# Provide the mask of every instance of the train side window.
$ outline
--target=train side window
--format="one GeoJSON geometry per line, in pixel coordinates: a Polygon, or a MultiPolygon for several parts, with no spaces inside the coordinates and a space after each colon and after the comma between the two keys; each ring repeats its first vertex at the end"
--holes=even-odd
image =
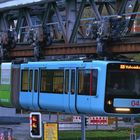
{"type": "Polygon", "coordinates": [[[52,91],[54,92],[52,93],[63,93],[63,89],[64,77],[64,70],[54,70],[53,73],[53,83],[52,81],[53,86],[51,87],[53,87],[52,91]]]}
{"type": "Polygon", "coordinates": [[[67,95],[69,88],[69,70],[66,70],[65,75],[65,92],[67,95]]]}
{"type": "Polygon", "coordinates": [[[46,92],[47,80],[47,71],[45,70],[41,70],[41,82],[40,91],[42,92],[46,92]]]}
{"type": "Polygon", "coordinates": [[[37,92],[38,88],[38,70],[35,70],[34,83],[34,91],[37,92]]]}
{"type": "Polygon", "coordinates": [[[75,70],[72,70],[71,79],[71,93],[74,94],[75,90],[75,70]]]}
{"type": "Polygon", "coordinates": [[[28,91],[28,83],[29,85],[28,76],[28,70],[22,70],[21,73],[21,91],[28,91]]]}
{"type": "Polygon", "coordinates": [[[92,79],[91,84],[92,88],[90,89],[92,89],[90,95],[91,95],[95,96],[97,92],[97,88],[98,74],[98,70],[97,69],[93,69],[91,73],[92,75],[92,79]]]}
{"type": "Polygon", "coordinates": [[[89,95],[91,96],[96,95],[97,85],[97,70],[93,70],[93,69],[91,70],[79,70],[78,73],[78,94],[81,95],[89,95]]]}
{"type": "Polygon", "coordinates": [[[33,70],[28,71],[30,72],[29,75],[29,90],[31,93],[32,88],[33,78],[33,70]]]}
{"type": "Polygon", "coordinates": [[[63,89],[64,77],[64,71],[62,70],[41,70],[41,92],[52,93],[63,93],[63,89]]]}

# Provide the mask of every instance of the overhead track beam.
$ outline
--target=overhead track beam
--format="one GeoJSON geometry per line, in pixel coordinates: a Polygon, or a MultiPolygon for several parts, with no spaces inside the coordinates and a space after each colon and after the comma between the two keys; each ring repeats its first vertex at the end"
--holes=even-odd
{"type": "MultiPolygon", "coordinates": [[[[84,55],[96,54],[96,42],[91,43],[75,44],[63,45],[65,44],[59,45],[54,45],[47,47],[45,47],[44,54],[45,56],[58,55],[75,55],[86,54],[84,55]]],[[[108,45],[105,49],[105,51],[110,53],[115,54],[137,53],[139,52],[140,54],[140,48],[139,44],[140,44],[139,38],[135,38],[131,39],[129,38],[126,40],[121,41],[123,42],[114,42],[108,45]]],[[[23,57],[32,57],[34,56],[33,52],[33,48],[28,45],[25,46],[24,44],[17,44],[17,47],[15,49],[11,50],[10,55],[12,58],[23,57]]]]}

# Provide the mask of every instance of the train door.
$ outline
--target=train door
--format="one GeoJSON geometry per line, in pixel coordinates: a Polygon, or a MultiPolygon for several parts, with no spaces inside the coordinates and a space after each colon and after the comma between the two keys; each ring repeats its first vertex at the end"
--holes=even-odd
{"type": "Polygon", "coordinates": [[[20,88],[20,94],[19,98],[20,104],[23,108],[28,109],[32,109],[32,95],[30,90],[28,89],[31,87],[32,83],[32,75],[31,77],[32,71],[27,68],[25,68],[21,66],[21,74],[20,81],[21,81],[20,85],[21,83],[20,88]]]}
{"type": "Polygon", "coordinates": [[[64,74],[65,72],[64,81],[65,81],[64,84],[65,82],[64,89],[64,108],[66,112],[72,113],[76,113],[76,69],[65,69],[65,70],[64,74]]]}
{"type": "Polygon", "coordinates": [[[65,69],[64,72],[64,91],[63,96],[64,94],[63,98],[64,96],[63,102],[64,100],[64,111],[70,113],[69,104],[69,80],[70,70],[69,69],[65,69]]]}
{"type": "Polygon", "coordinates": [[[77,88],[76,83],[77,80],[76,75],[76,71],[78,70],[74,69],[71,69],[70,72],[70,85],[69,89],[70,87],[69,98],[69,105],[71,113],[77,113],[76,105],[77,91],[76,93],[77,88]]]}
{"type": "Polygon", "coordinates": [[[26,109],[33,109],[37,110],[39,108],[38,105],[38,95],[39,97],[38,90],[38,86],[37,88],[35,87],[39,85],[37,84],[38,80],[38,74],[39,76],[38,72],[39,74],[38,70],[31,69],[25,68],[27,69],[22,68],[24,69],[21,69],[21,85],[20,94],[20,98],[19,98],[21,106],[26,109]]]}
{"type": "Polygon", "coordinates": [[[33,95],[34,97],[33,88],[33,82],[34,84],[33,79],[33,69],[29,69],[28,72],[28,81],[29,79],[28,88],[28,94],[30,99],[30,103],[28,104],[30,104],[30,108],[33,109],[34,109],[33,104],[33,95]]]}
{"type": "Polygon", "coordinates": [[[39,85],[40,87],[38,80],[39,82],[39,69],[34,69],[33,74],[33,79],[32,77],[33,82],[32,87],[32,100],[33,108],[36,110],[40,109],[39,108],[39,85]]]}
{"type": "Polygon", "coordinates": [[[78,69],[77,74],[77,83],[78,89],[77,87],[77,92],[78,96],[77,94],[76,106],[79,113],[90,113],[91,111],[91,98],[94,98],[94,96],[96,93],[96,87],[97,79],[96,75],[97,75],[95,70],[91,69],[78,69]]]}
{"type": "Polygon", "coordinates": [[[39,101],[39,105],[41,109],[51,111],[58,112],[62,112],[64,111],[63,100],[64,102],[63,98],[64,99],[63,93],[64,93],[63,89],[65,88],[63,88],[64,82],[64,70],[62,69],[41,69],[40,74],[40,86],[39,101]]]}

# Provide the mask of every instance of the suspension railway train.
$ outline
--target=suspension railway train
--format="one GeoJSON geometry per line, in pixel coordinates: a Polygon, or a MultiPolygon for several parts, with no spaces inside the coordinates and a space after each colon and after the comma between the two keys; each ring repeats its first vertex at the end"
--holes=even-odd
{"type": "Polygon", "coordinates": [[[30,62],[22,64],[2,63],[0,70],[0,106],[7,107],[11,107],[20,108],[28,110],[42,110],[56,112],[61,112],[75,114],[81,114],[104,115],[108,116],[115,115],[140,115],[140,64],[135,62],[106,61],[96,60],[88,62],[84,61],[61,61],[39,62],[30,62]]]}

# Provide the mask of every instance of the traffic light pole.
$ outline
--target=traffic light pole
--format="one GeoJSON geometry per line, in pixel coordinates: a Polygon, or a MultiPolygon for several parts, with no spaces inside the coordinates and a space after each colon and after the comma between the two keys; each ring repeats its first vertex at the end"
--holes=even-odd
{"type": "Polygon", "coordinates": [[[81,115],[81,131],[82,135],[81,136],[81,140],[86,140],[86,135],[85,122],[85,115],[81,115]]]}
{"type": "Polygon", "coordinates": [[[131,117],[131,127],[130,140],[136,140],[136,133],[134,131],[134,126],[135,128],[134,123],[134,117],[131,117]]]}

